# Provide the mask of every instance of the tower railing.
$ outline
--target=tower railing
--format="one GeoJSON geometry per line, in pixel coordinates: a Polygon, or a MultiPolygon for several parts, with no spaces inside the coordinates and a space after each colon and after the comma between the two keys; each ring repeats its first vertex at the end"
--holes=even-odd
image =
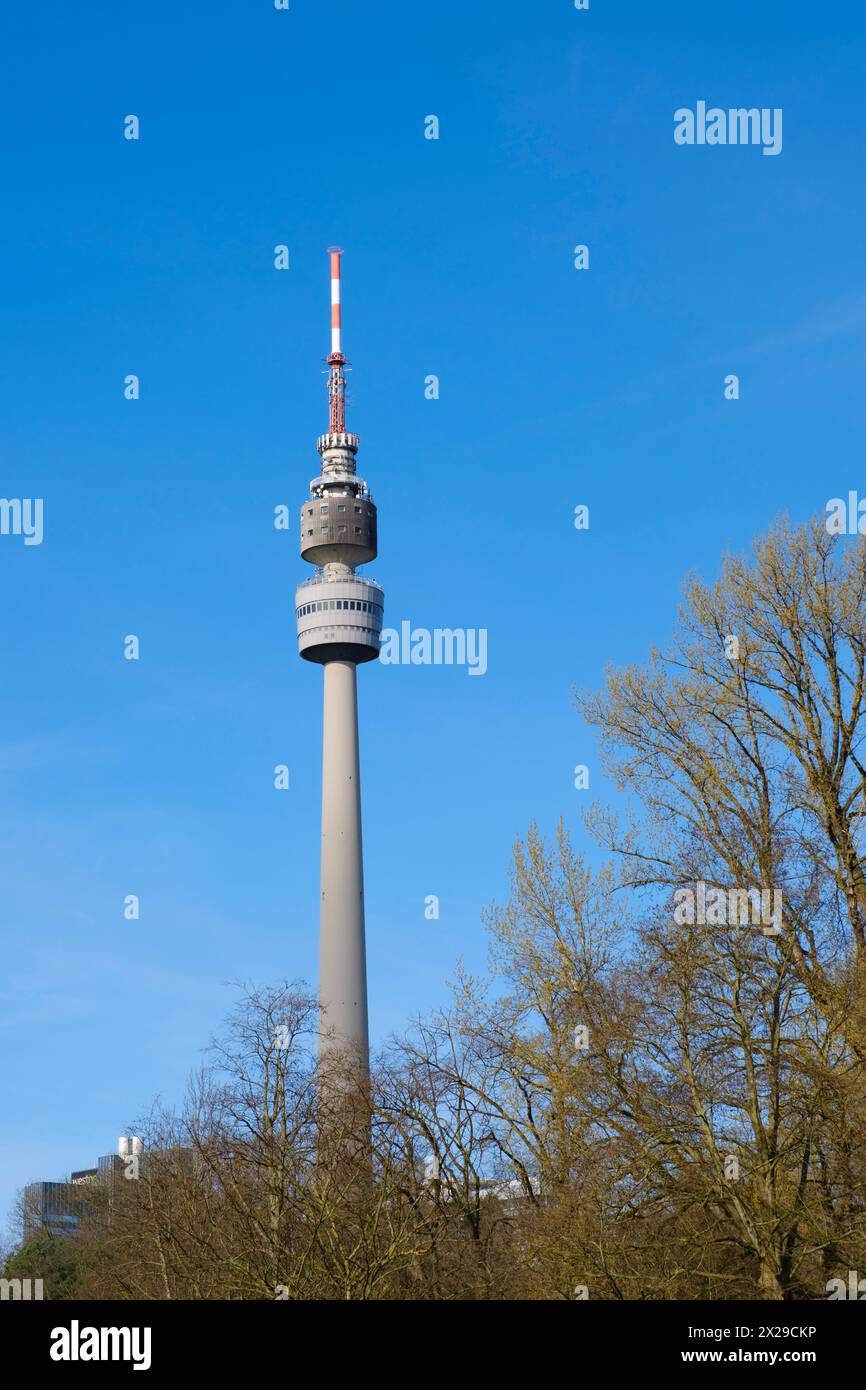
{"type": "Polygon", "coordinates": [[[299,582],[298,588],[351,580],[366,584],[383,592],[383,586],[375,580],[364,574],[359,574],[353,571],[349,575],[345,574],[334,576],[330,578],[320,573],[299,582]]]}

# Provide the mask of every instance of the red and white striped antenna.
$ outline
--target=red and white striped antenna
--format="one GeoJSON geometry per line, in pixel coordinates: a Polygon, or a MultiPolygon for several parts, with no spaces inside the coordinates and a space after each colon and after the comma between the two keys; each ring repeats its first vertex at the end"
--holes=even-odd
{"type": "Polygon", "coordinates": [[[328,252],[330,257],[331,269],[331,297],[332,315],[331,320],[332,340],[331,355],[341,355],[341,262],[342,248],[331,247],[328,252]]]}
{"type": "Polygon", "coordinates": [[[342,368],[348,363],[342,352],[341,341],[341,264],[342,248],[332,247],[327,249],[330,257],[331,281],[331,351],[327,361],[330,370],[328,384],[330,408],[329,433],[334,434],[346,432],[345,406],[346,400],[346,379],[342,368]]]}

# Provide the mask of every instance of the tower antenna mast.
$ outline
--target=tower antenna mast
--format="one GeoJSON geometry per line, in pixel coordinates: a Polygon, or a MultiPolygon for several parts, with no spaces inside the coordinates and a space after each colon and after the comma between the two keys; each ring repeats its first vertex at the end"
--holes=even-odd
{"type": "Polygon", "coordinates": [[[342,248],[330,247],[328,252],[331,266],[331,351],[327,359],[329,370],[329,429],[331,434],[341,434],[346,432],[346,378],[343,369],[348,363],[342,352],[341,337],[341,264],[342,248]]]}

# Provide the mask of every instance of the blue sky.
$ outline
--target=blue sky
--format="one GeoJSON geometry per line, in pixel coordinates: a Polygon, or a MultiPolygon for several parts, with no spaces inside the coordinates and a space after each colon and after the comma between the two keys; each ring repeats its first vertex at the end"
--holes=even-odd
{"type": "Polygon", "coordinates": [[[316,978],[322,673],[296,656],[293,587],[306,574],[294,533],[273,530],[273,507],[304,501],[327,416],[322,361],[328,349],[327,245],[344,245],[344,344],[353,363],[349,417],[379,509],[381,556],[368,571],[386,587],[386,624],[487,628],[489,670],[371,665],[360,671],[371,1026],[376,1041],[442,998],[456,958],[483,965],[482,906],[506,891],[510,844],[534,816],[546,830],[563,814],[577,834],[587,797],[609,796],[569,693],[666,638],[687,572],[714,573],[725,547],[740,549],[782,509],[801,520],[863,479],[865,281],[862,267],[864,18],[856,5],[733,1],[724,7],[552,0],[512,3],[293,1],[287,13],[263,1],[73,7],[49,1],[2,17],[4,166],[1,496],[44,498],[43,545],[1,535],[0,836],[3,1073],[0,1077],[0,1212],[23,1182],[91,1164],[158,1093],[173,1100],[230,1002],[229,979],[316,978]],[[783,109],[783,153],[770,159],[755,147],[677,147],[673,111],[698,102],[783,109]],[[590,793],[573,790],[575,764],[590,765],[590,793]],[[140,635],[141,661],[123,660],[125,634],[140,635]],[[123,898],[140,895],[141,922],[124,921],[123,898]],[[290,766],[291,790],[273,790],[273,767],[290,766]],[[141,376],[141,400],[123,399],[126,374],[141,376]],[[141,140],[123,140],[123,118],[140,116],[141,140]],[[724,400],[726,374],[740,375],[741,399],[724,400]],[[590,270],[573,269],[577,243],[590,246],[590,270]],[[440,920],[424,919],[425,895],[441,897],[440,920]],[[590,531],[573,528],[578,503],[590,505],[590,531]],[[291,269],[272,268],[278,243],[290,247],[291,269]],[[427,115],[440,117],[440,140],[423,139],[427,115]],[[428,373],[441,380],[439,401],[423,396],[428,373]]]}

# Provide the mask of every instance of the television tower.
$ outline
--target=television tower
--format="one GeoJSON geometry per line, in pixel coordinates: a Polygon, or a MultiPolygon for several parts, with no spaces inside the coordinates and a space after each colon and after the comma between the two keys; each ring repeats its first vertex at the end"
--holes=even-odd
{"type": "Polygon", "coordinates": [[[321,464],[301,511],[301,558],[317,567],[314,576],[300,583],[295,595],[300,656],[324,667],[320,942],[319,998],[322,1011],[319,1055],[337,1048],[367,1071],[369,1060],[364,903],[356,666],[378,657],[383,613],[383,590],[375,581],[356,575],[356,568],[377,556],[377,512],[366,483],[355,473],[359,436],[346,431],[346,360],[341,345],[341,249],[330,247],[331,285],[331,351],[328,357],[329,429],[316,441],[321,464]]]}

